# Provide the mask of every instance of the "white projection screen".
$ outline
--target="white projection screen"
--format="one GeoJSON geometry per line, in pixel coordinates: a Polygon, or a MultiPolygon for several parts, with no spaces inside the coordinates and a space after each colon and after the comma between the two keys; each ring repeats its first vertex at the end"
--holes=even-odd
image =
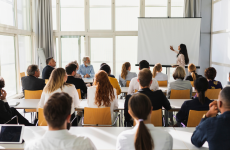
{"type": "Polygon", "coordinates": [[[163,65],[167,65],[176,64],[176,53],[170,50],[170,45],[172,45],[175,50],[178,50],[178,46],[183,43],[187,46],[188,53],[189,59],[189,63],[193,63],[198,66],[199,55],[200,35],[200,30],[201,18],[138,18],[138,51],[137,58],[138,64],[142,60],[147,60],[151,64],[161,63],[163,65]]]}

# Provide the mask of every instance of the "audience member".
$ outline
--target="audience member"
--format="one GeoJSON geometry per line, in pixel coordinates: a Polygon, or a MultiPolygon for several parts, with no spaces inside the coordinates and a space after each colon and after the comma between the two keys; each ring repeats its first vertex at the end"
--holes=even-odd
{"type": "Polygon", "coordinates": [[[66,66],[66,72],[68,76],[68,78],[66,82],[67,83],[73,84],[74,85],[76,89],[80,89],[81,91],[81,97],[83,98],[86,93],[87,93],[87,89],[86,85],[83,80],[79,78],[75,78],[76,73],[77,69],[77,65],[76,65],[72,63],[71,63],[67,65],[66,66]]]}
{"type": "Polygon", "coordinates": [[[122,87],[126,87],[126,81],[131,81],[132,78],[137,77],[137,74],[134,72],[130,72],[131,68],[131,64],[129,62],[125,62],[122,66],[121,75],[119,75],[119,82],[121,86],[122,87]]]}
{"type": "Polygon", "coordinates": [[[83,63],[84,64],[80,65],[80,67],[77,73],[81,75],[83,79],[84,78],[93,78],[95,73],[94,70],[94,69],[90,62],[90,58],[87,56],[83,58],[83,63]]]}
{"type": "Polygon", "coordinates": [[[29,76],[25,76],[21,78],[22,88],[24,94],[24,90],[43,90],[43,89],[45,86],[45,80],[43,79],[39,79],[40,73],[39,69],[37,65],[30,65],[29,67],[28,65],[27,71],[27,75],[29,76]]]}
{"type": "Polygon", "coordinates": [[[217,101],[212,102],[209,106],[209,110],[203,117],[203,118],[200,123],[196,128],[191,138],[191,142],[197,147],[201,147],[207,140],[209,147],[210,150],[229,150],[230,146],[230,130],[229,126],[230,122],[230,87],[225,87],[220,93],[217,101]],[[218,111],[220,111],[221,115],[216,116],[218,115],[218,111]]]}
{"type": "Polygon", "coordinates": [[[221,82],[219,81],[214,80],[216,76],[217,73],[215,68],[214,67],[210,67],[205,70],[205,74],[204,74],[206,78],[208,81],[209,85],[208,89],[223,89],[221,82]]]}
{"type": "Polygon", "coordinates": [[[178,123],[178,126],[181,122],[186,125],[187,125],[187,123],[190,109],[191,110],[195,110],[200,111],[209,110],[209,105],[212,101],[213,100],[209,100],[206,96],[205,98],[205,92],[207,91],[208,87],[208,82],[206,78],[202,77],[198,78],[197,78],[194,83],[195,90],[197,94],[197,97],[195,99],[186,101],[182,104],[181,108],[177,114],[176,117],[176,119],[178,123]]]}
{"type": "Polygon", "coordinates": [[[185,80],[194,81],[198,78],[201,77],[202,77],[202,75],[198,75],[196,72],[196,66],[195,65],[191,63],[191,64],[188,65],[188,71],[192,74],[188,76],[187,76],[185,80]]]}
{"type": "MultiPolygon", "coordinates": [[[[108,76],[114,78],[116,77],[110,73],[108,76]]],[[[100,68],[104,65],[107,63],[102,63],[100,66],[100,68]]]]}
{"type": "MultiPolygon", "coordinates": [[[[80,70],[79,69],[79,66],[77,60],[70,62],[70,64],[74,64],[78,66],[77,67],[76,71],[80,70]]],[[[77,73],[73,76],[76,78],[82,78],[82,76],[76,72],[77,73]]]]}
{"type": "Polygon", "coordinates": [[[134,94],[130,99],[128,103],[128,111],[136,123],[136,126],[132,129],[125,131],[124,131],[118,136],[117,140],[116,149],[119,150],[154,150],[152,149],[159,150],[171,150],[173,146],[173,140],[171,135],[167,132],[160,129],[155,128],[153,124],[151,122],[151,113],[154,106],[146,95],[139,93],[138,94],[134,94]]]}
{"type": "Polygon", "coordinates": [[[174,77],[175,81],[171,82],[168,84],[167,97],[168,98],[170,99],[171,90],[173,89],[174,90],[185,90],[189,89],[190,91],[190,98],[192,98],[192,86],[190,82],[191,81],[185,80],[184,80],[186,73],[185,75],[185,71],[183,67],[179,66],[175,69],[175,70],[173,74],[173,79],[174,77]]]}
{"type": "MultiPolygon", "coordinates": [[[[137,80],[139,78],[135,77],[133,79],[132,77],[128,90],[128,94],[136,93],[135,92],[135,90],[139,90],[139,84],[137,80]]],[[[159,89],[159,86],[157,80],[153,78],[152,81],[150,88],[150,90],[151,90],[155,91],[159,89]]],[[[150,69],[149,64],[146,60],[143,60],[139,62],[139,70],[143,70],[141,69],[146,68],[150,69]]]]}
{"type": "Polygon", "coordinates": [[[167,75],[162,73],[162,65],[159,63],[155,64],[155,65],[153,69],[153,78],[154,78],[158,81],[168,81],[168,76],[167,75]]]}
{"type": "Polygon", "coordinates": [[[87,97],[87,102],[89,107],[97,108],[110,107],[111,113],[111,117],[112,123],[114,119],[113,115],[114,109],[117,109],[118,107],[118,102],[116,94],[116,89],[110,84],[108,76],[106,72],[102,70],[101,70],[97,72],[95,76],[93,86],[92,86],[88,88],[87,97]]]}
{"type": "Polygon", "coordinates": [[[166,110],[170,110],[171,108],[170,104],[168,100],[164,94],[161,90],[153,91],[150,90],[150,86],[152,82],[152,74],[150,70],[146,68],[145,68],[141,70],[138,75],[138,80],[137,78],[140,88],[140,89],[137,93],[128,95],[127,94],[124,107],[125,125],[126,126],[132,126],[133,124],[133,120],[132,122],[131,117],[128,112],[128,107],[129,101],[131,96],[136,94],[139,93],[145,94],[151,100],[152,106],[152,110],[155,110],[162,109],[163,106],[166,110]]]}
{"type": "Polygon", "coordinates": [[[49,79],[50,76],[52,72],[55,68],[56,67],[56,63],[54,59],[52,58],[54,57],[49,57],[51,58],[46,59],[46,62],[47,66],[43,69],[42,74],[42,79],[49,79]]]}
{"type": "Polygon", "coordinates": [[[69,94],[62,92],[64,93],[56,93],[51,96],[48,100],[44,107],[44,115],[48,125],[48,130],[42,137],[42,138],[34,140],[34,141],[27,144],[25,149],[28,150],[49,150],[60,149],[58,150],[65,149],[69,149],[74,150],[72,149],[91,150],[96,150],[96,148],[92,142],[88,137],[78,135],[74,135],[69,132],[70,124],[71,113],[72,97],[68,95],[69,94]]]}

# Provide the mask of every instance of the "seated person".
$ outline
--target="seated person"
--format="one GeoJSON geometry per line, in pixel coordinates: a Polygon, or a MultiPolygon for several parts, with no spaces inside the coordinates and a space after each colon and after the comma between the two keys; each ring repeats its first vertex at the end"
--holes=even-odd
{"type": "MultiPolygon", "coordinates": [[[[115,76],[111,74],[110,74],[107,76],[114,78],[115,78],[115,76]]],[[[100,66],[100,68],[104,65],[107,63],[102,63],[100,66]]]]}
{"type": "Polygon", "coordinates": [[[66,71],[68,78],[66,82],[67,83],[72,84],[74,85],[76,89],[80,89],[81,91],[81,97],[83,98],[86,93],[87,93],[87,89],[86,85],[83,80],[79,78],[75,78],[76,70],[77,70],[77,66],[75,64],[71,64],[71,63],[67,65],[66,66],[66,71]]]}
{"type": "Polygon", "coordinates": [[[217,73],[215,68],[214,67],[210,67],[205,70],[205,74],[204,74],[206,78],[208,81],[209,85],[208,89],[223,89],[221,82],[219,81],[214,80],[216,76],[217,73]]]}
{"type": "Polygon", "coordinates": [[[121,86],[122,87],[126,87],[126,81],[131,81],[132,78],[137,77],[137,74],[134,72],[130,72],[131,68],[131,64],[129,62],[125,62],[122,66],[121,75],[119,75],[119,82],[121,86]]]}
{"type": "Polygon", "coordinates": [[[55,68],[56,67],[56,63],[54,59],[52,58],[54,57],[49,57],[51,58],[46,59],[46,63],[47,65],[44,69],[43,67],[42,75],[42,79],[49,79],[50,76],[52,72],[55,68]]]}
{"type": "Polygon", "coordinates": [[[44,115],[48,125],[48,131],[40,138],[26,144],[26,150],[49,150],[60,149],[58,150],[65,149],[69,149],[74,150],[72,149],[91,150],[96,150],[96,148],[92,142],[88,137],[78,135],[74,135],[69,132],[70,127],[71,109],[72,101],[72,97],[70,96],[66,93],[62,92],[63,93],[56,93],[51,96],[50,97],[44,107],[44,115]]]}
{"type": "Polygon", "coordinates": [[[197,97],[194,99],[186,101],[182,104],[181,108],[177,114],[176,117],[177,122],[179,123],[178,126],[181,122],[186,125],[187,125],[188,118],[189,114],[189,111],[192,110],[202,111],[209,110],[209,105],[212,101],[213,100],[209,100],[206,96],[205,98],[205,92],[207,91],[208,87],[208,81],[203,77],[199,77],[201,78],[197,78],[194,83],[195,90],[197,94],[197,97]]]}
{"type": "Polygon", "coordinates": [[[194,81],[198,78],[201,77],[202,77],[202,75],[198,75],[196,72],[196,66],[195,65],[191,63],[191,64],[188,65],[188,72],[192,73],[190,74],[192,75],[187,76],[185,80],[194,81]]]}
{"type": "Polygon", "coordinates": [[[113,78],[109,76],[111,72],[110,66],[106,64],[105,64],[99,69],[105,71],[107,73],[108,77],[108,78],[110,82],[114,89],[115,88],[118,96],[119,95],[121,94],[121,89],[118,82],[116,78],[113,78]]]}
{"type": "MultiPolygon", "coordinates": [[[[78,93],[74,85],[66,83],[67,79],[68,78],[64,69],[62,68],[57,68],[52,71],[49,81],[44,88],[44,90],[43,90],[39,104],[39,108],[44,108],[44,106],[47,102],[51,95],[58,92],[64,92],[68,94],[72,97],[73,100],[71,110],[72,117],[71,115],[71,119],[72,121],[75,116],[75,108],[79,106],[80,102],[78,93]]],[[[73,125],[77,126],[77,120],[75,119],[76,122],[73,123],[73,125]]]]}
{"type": "Polygon", "coordinates": [[[192,98],[192,86],[190,82],[191,81],[185,80],[184,80],[186,73],[185,75],[185,71],[183,67],[180,66],[176,67],[176,68],[173,74],[173,79],[174,77],[175,81],[171,82],[168,84],[167,97],[168,98],[170,99],[171,90],[173,89],[174,90],[185,90],[189,89],[190,91],[190,98],[192,98]]]}
{"type": "Polygon", "coordinates": [[[15,108],[9,106],[8,102],[7,101],[6,96],[7,94],[5,90],[2,89],[5,87],[5,82],[3,78],[1,76],[0,78],[0,124],[6,124],[4,123],[11,124],[17,124],[17,119],[11,119],[15,116],[19,117],[18,118],[18,123],[20,124],[24,124],[26,126],[34,126],[33,124],[29,123],[29,121],[22,116],[15,108]]]}
{"type": "Polygon", "coordinates": [[[162,109],[163,106],[166,110],[170,110],[171,108],[170,103],[164,94],[161,90],[153,91],[150,90],[150,86],[152,82],[152,74],[150,70],[146,68],[145,68],[141,70],[138,75],[138,81],[140,88],[140,89],[137,93],[128,95],[126,97],[124,107],[125,125],[126,126],[131,126],[133,125],[133,121],[130,119],[132,119],[129,113],[128,112],[128,107],[129,101],[131,96],[136,94],[139,93],[145,94],[150,99],[152,106],[152,110],[155,110],[162,109]]]}
{"type": "MultiPolygon", "coordinates": [[[[135,90],[139,90],[139,84],[137,80],[139,78],[135,77],[131,79],[130,84],[128,90],[128,94],[132,94],[135,93],[135,90]]],[[[159,87],[158,83],[156,79],[152,78],[152,82],[150,86],[150,90],[155,91],[159,89],[159,87]]],[[[143,70],[141,69],[146,68],[150,69],[149,64],[146,60],[143,60],[139,62],[139,70],[143,70]]]]}
{"type": "MultiPolygon", "coordinates": [[[[79,66],[77,60],[70,62],[70,64],[74,64],[77,65],[77,72],[79,70],[79,66]]],[[[77,73],[73,76],[76,78],[82,78],[82,76],[76,72],[77,73]]]]}
{"type": "Polygon", "coordinates": [[[107,73],[105,71],[101,70],[97,72],[95,76],[93,86],[92,86],[88,88],[87,97],[87,102],[89,107],[95,108],[99,108],[110,107],[111,113],[111,117],[112,123],[114,119],[113,115],[114,109],[117,109],[118,107],[118,102],[116,94],[116,89],[110,84],[107,73]]]}
{"type": "Polygon", "coordinates": [[[120,133],[117,139],[116,148],[116,150],[168,150],[172,150],[173,144],[173,140],[171,135],[167,132],[163,130],[154,127],[154,126],[151,122],[151,115],[154,104],[152,105],[150,100],[146,95],[139,93],[137,93],[132,96],[129,101],[128,106],[128,112],[132,117],[136,123],[136,126],[132,129],[124,131],[120,133]]]}
{"type": "Polygon", "coordinates": [[[83,79],[84,78],[93,78],[95,73],[94,74],[94,69],[92,65],[90,63],[90,58],[86,56],[86,57],[83,58],[83,63],[84,64],[80,65],[80,67],[77,73],[81,75],[83,79]]]}
{"type": "Polygon", "coordinates": [[[229,129],[230,121],[230,87],[226,87],[220,92],[218,100],[213,102],[209,105],[209,111],[205,114],[204,114],[203,118],[200,123],[196,128],[191,138],[191,143],[197,147],[201,147],[207,140],[209,147],[210,150],[229,150],[230,146],[230,127],[229,129]],[[216,116],[220,110],[221,115],[216,116]]]}
{"type": "Polygon", "coordinates": [[[45,81],[46,80],[37,78],[40,76],[40,72],[37,65],[30,65],[27,70],[27,75],[29,76],[25,76],[21,78],[22,88],[24,94],[24,90],[43,90],[43,89],[45,86],[45,81]]]}
{"type": "Polygon", "coordinates": [[[168,81],[168,76],[167,75],[162,73],[162,65],[159,63],[155,64],[155,65],[153,69],[153,78],[154,78],[158,81],[168,81]]]}

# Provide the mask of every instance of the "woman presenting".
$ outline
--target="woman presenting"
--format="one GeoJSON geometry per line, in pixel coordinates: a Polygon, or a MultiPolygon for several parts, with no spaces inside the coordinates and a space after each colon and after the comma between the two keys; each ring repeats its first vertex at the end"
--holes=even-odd
{"type": "Polygon", "coordinates": [[[185,68],[185,64],[186,66],[189,62],[189,61],[186,45],[184,44],[180,44],[178,47],[179,52],[173,49],[173,46],[170,46],[170,49],[176,53],[178,54],[177,57],[177,63],[176,64],[185,68]]]}

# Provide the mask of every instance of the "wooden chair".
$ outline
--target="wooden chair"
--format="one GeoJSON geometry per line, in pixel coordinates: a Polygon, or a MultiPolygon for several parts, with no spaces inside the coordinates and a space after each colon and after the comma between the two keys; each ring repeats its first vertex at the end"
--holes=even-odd
{"type": "Polygon", "coordinates": [[[126,81],[126,87],[129,87],[130,81],[126,81]]]}
{"type": "Polygon", "coordinates": [[[47,84],[49,80],[50,79],[45,79],[45,84],[47,84]]]}
{"type": "Polygon", "coordinates": [[[39,108],[38,111],[38,124],[36,125],[41,126],[47,126],[47,121],[45,119],[43,111],[43,108],[39,108]]]}
{"type": "Polygon", "coordinates": [[[77,90],[79,97],[80,100],[81,98],[81,91],[82,90],[78,89],[77,90]]]}
{"type": "Polygon", "coordinates": [[[206,114],[208,110],[206,111],[200,111],[190,110],[189,113],[188,122],[187,123],[187,127],[194,127],[198,126],[198,125],[200,122],[204,114],[206,114]]]}
{"type": "Polygon", "coordinates": [[[166,80],[164,81],[158,81],[159,86],[167,87],[167,85],[168,81],[166,80]]]}
{"type": "Polygon", "coordinates": [[[192,86],[193,88],[194,86],[194,81],[190,81],[190,82],[192,86]]]}
{"type": "Polygon", "coordinates": [[[24,77],[25,76],[25,72],[21,72],[20,74],[20,78],[24,77]]]}
{"type": "Polygon", "coordinates": [[[218,96],[221,90],[222,89],[209,89],[205,92],[205,96],[210,99],[218,99],[218,96]]]}
{"type": "Polygon", "coordinates": [[[190,90],[189,89],[185,90],[172,90],[174,89],[171,90],[170,99],[190,99],[190,90]]]}

